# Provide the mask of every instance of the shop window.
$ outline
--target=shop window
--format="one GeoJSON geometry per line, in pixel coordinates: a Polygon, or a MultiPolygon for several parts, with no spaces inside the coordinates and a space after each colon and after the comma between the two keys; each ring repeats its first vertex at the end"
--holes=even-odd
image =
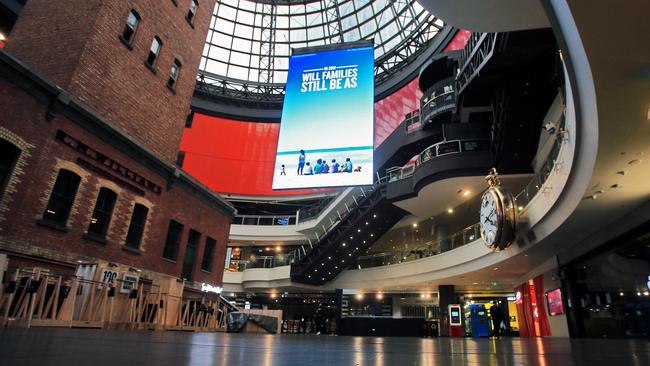
{"type": "Polygon", "coordinates": [[[67,222],[78,188],[80,181],[80,177],[76,174],[68,170],[64,169],[60,170],[56,180],[43,216],[43,223],[52,224],[64,228],[67,222]]]}
{"type": "Polygon", "coordinates": [[[190,230],[188,237],[188,240],[184,258],[181,277],[191,282],[196,258],[196,253],[201,234],[194,230],[190,230]]]}
{"type": "Polygon", "coordinates": [[[139,15],[136,11],[132,9],[129,13],[127,20],[120,38],[127,46],[131,46],[135,37],[139,23],[141,19],[139,15]]]}
{"type": "Polygon", "coordinates": [[[191,0],[190,6],[187,13],[186,20],[191,24],[192,24],[195,16],[198,9],[198,1],[196,0],[191,0]]]}
{"type": "Polygon", "coordinates": [[[156,35],[152,41],[152,42],[148,56],[145,63],[149,67],[150,67],[153,71],[156,64],[162,45],[162,41],[156,35]]]}
{"type": "Polygon", "coordinates": [[[117,197],[117,194],[108,188],[101,188],[99,192],[98,196],[88,229],[88,235],[89,235],[95,238],[99,238],[103,239],[106,235],[117,197]]]}
{"type": "Polygon", "coordinates": [[[132,249],[139,249],[146,222],[147,217],[148,213],[148,209],[146,206],[139,204],[135,204],[133,212],[126,239],[125,246],[132,249]]]}
{"type": "Polygon", "coordinates": [[[174,61],[171,67],[169,77],[167,82],[167,86],[172,90],[175,90],[178,77],[181,67],[181,63],[178,59],[174,59],[174,61]]]}
{"type": "Polygon", "coordinates": [[[0,198],[4,192],[6,186],[12,173],[16,162],[20,154],[20,150],[15,146],[7,141],[3,140],[0,140],[0,151],[2,151],[2,154],[0,154],[0,198]]]}
{"type": "Polygon", "coordinates": [[[178,253],[178,249],[180,242],[183,229],[183,225],[173,220],[170,220],[168,231],[163,253],[163,257],[172,260],[176,260],[178,253]]]}
{"type": "Polygon", "coordinates": [[[213,260],[214,250],[216,246],[216,240],[208,236],[206,239],[201,268],[206,271],[212,271],[212,264],[213,260]]]}

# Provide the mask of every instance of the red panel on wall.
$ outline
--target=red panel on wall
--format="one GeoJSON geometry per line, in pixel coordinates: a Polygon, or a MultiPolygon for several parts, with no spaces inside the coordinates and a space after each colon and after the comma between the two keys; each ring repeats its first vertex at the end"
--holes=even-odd
{"type": "Polygon", "coordinates": [[[280,124],[276,123],[246,122],[215,117],[196,113],[193,120],[192,127],[184,130],[180,150],[185,152],[183,167],[189,173],[214,191],[225,193],[255,195],[274,195],[305,194],[323,191],[313,189],[273,191],[271,188],[275,153],[277,145],[280,124]]]}
{"type": "MultiPolygon", "coordinates": [[[[186,128],[182,138],[180,150],[185,152],[184,169],[215,192],[249,195],[282,195],[305,194],[325,191],[329,189],[272,190],[273,167],[279,132],[279,123],[248,122],[221,118],[195,113],[192,128],[186,128]]],[[[375,103],[374,108],[375,129],[374,134],[374,143],[375,147],[382,143],[389,134],[401,123],[407,113],[419,108],[419,100],[422,94],[418,87],[418,80],[416,78],[386,98],[375,103]]],[[[460,29],[444,50],[448,51],[463,48],[472,32],[460,29]]]]}

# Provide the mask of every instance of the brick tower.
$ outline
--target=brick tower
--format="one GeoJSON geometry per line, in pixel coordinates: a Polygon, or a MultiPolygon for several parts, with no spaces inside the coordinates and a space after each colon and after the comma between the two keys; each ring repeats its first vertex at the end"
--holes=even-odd
{"type": "Polygon", "coordinates": [[[194,86],[197,71],[215,0],[137,0],[127,1],[105,0],[29,0],[25,6],[13,30],[6,47],[8,51],[99,113],[124,133],[169,162],[175,161],[194,86]]]}

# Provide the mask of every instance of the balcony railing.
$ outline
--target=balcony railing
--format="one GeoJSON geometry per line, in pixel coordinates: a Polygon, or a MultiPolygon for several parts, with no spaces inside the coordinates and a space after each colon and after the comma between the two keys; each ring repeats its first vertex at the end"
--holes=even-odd
{"type": "Polygon", "coordinates": [[[405,115],[404,125],[406,130],[406,133],[409,134],[422,129],[422,125],[420,117],[420,110],[415,110],[405,115]]]}
{"type": "Polygon", "coordinates": [[[452,77],[441,80],[434,84],[425,91],[420,102],[420,118],[423,124],[429,123],[434,118],[442,113],[454,110],[456,107],[456,102],[455,79],[452,77]]]}
{"type": "MultiPolygon", "coordinates": [[[[429,257],[466,245],[480,238],[479,223],[476,223],[468,227],[445,238],[435,241],[430,242],[420,246],[415,246],[393,251],[379,253],[359,257],[356,262],[350,269],[359,269],[396,264],[429,257]]],[[[516,209],[520,212],[525,211],[533,198],[542,190],[544,185],[550,174],[558,165],[557,159],[559,157],[562,145],[566,138],[564,127],[564,116],[560,122],[559,132],[556,136],[553,146],[545,162],[542,167],[532,178],[525,188],[515,196],[515,201],[516,209]]]]}
{"type": "Polygon", "coordinates": [[[395,167],[387,169],[387,173],[389,182],[392,182],[412,176],[419,166],[433,158],[450,154],[474,151],[486,151],[490,149],[490,140],[484,139],[469,139],[467,140],[456,140],[439,142],[428,147],[421,152],[414,163],[401,167],[395,167]]]}
{"type": "Polygon", "coordinates": [[[264,215],[236,215],[233,219],[233,224],[246,225],[278,226],[295,225],[296,223],[296,215],[282,215],[278,216],[264,215]]]}

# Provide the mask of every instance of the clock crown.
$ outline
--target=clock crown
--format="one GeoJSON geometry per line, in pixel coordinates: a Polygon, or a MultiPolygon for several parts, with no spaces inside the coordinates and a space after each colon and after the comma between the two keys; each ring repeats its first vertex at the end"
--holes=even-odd
{"type": "Polygon", "coordinates": [[[487,182],[489,187],[495,187],[500,185],[500,180],[498,176],[498,173],[495,167],[493,167],[485,178],[486,182],[487,182]]]}

